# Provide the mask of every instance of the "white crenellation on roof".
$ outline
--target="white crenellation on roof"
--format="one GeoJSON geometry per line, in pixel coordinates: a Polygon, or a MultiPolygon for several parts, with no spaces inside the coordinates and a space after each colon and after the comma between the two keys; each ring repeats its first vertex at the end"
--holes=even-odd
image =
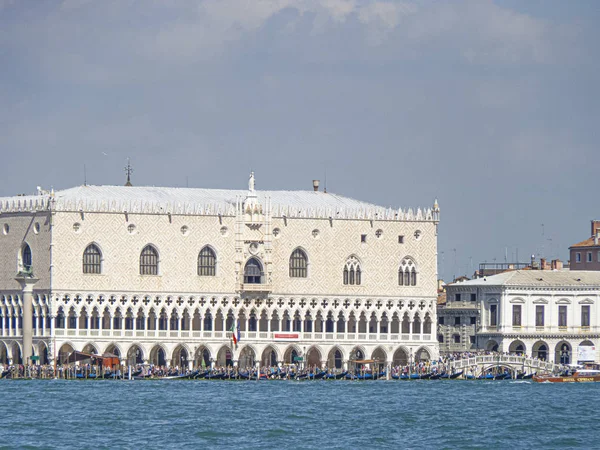
{"type": "Polygon", "coordinates": [[[392,209],[329,193],[309,191],[255,191],[179,188],[104,186],[80,186],[75,188],[32,196],[24,196],[0,198],[0,213],[47,211],[106,212],[110,213],[153,214],[236,216],[236,202],[256,196],[256,201],[263,205],[268,199],[271,205],[271,217],[341,219],[403,221],[439,221],[439,211],[431,209],[392,209]]]}

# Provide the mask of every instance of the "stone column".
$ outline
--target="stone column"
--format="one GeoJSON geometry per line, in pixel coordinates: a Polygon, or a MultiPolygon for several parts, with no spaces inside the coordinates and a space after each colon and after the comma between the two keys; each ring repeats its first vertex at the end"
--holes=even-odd
{"type": "Polygon", "coordinates": [[[33,333],[32,314],[33,286],[37,283],[38,279],[30,275],[19,273],[15,279],[21,286],[23,293],[22,299],[23,303],[23,326],[22,330],[23,364],[31,364],[32,348],[32,337],[33,333]]]}

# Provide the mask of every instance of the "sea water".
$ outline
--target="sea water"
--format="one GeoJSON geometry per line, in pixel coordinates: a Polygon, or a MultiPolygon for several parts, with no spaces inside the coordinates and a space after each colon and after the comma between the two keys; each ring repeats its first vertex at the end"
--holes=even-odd
{"type": "Polygon", "coordinates": [[[1,409],[0,448],[124,448],[139,449],[162,448],[297,448],[302,449],[345,448],[477,448],[484,449],[507,448],[600,448],[600,427],[598,423],[600,383],[539,384],[527,381],[462,381],[456,380],[382,381],[236,381],[153,380],[129,381],[0,380],[1,409]]]}

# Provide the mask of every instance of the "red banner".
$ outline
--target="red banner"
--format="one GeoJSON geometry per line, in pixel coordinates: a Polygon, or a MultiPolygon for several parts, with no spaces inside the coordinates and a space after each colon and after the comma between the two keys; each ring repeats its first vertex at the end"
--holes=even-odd
{"type": "Polygon", "coordinates": [[[299,339],[299,334],[287,334],[275,333],[274,336],[275,339],[299,339]]]}

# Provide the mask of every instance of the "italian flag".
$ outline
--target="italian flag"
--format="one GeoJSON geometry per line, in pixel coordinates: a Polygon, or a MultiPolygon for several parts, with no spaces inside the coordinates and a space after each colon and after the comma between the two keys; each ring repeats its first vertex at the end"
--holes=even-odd
{"type": "Polygon", "coordinates": [[[237,345],[238,340],[236,336],[235,319],[232,324],[231,330],[230,330],[231,332],[234,345],[237,345]]]}

